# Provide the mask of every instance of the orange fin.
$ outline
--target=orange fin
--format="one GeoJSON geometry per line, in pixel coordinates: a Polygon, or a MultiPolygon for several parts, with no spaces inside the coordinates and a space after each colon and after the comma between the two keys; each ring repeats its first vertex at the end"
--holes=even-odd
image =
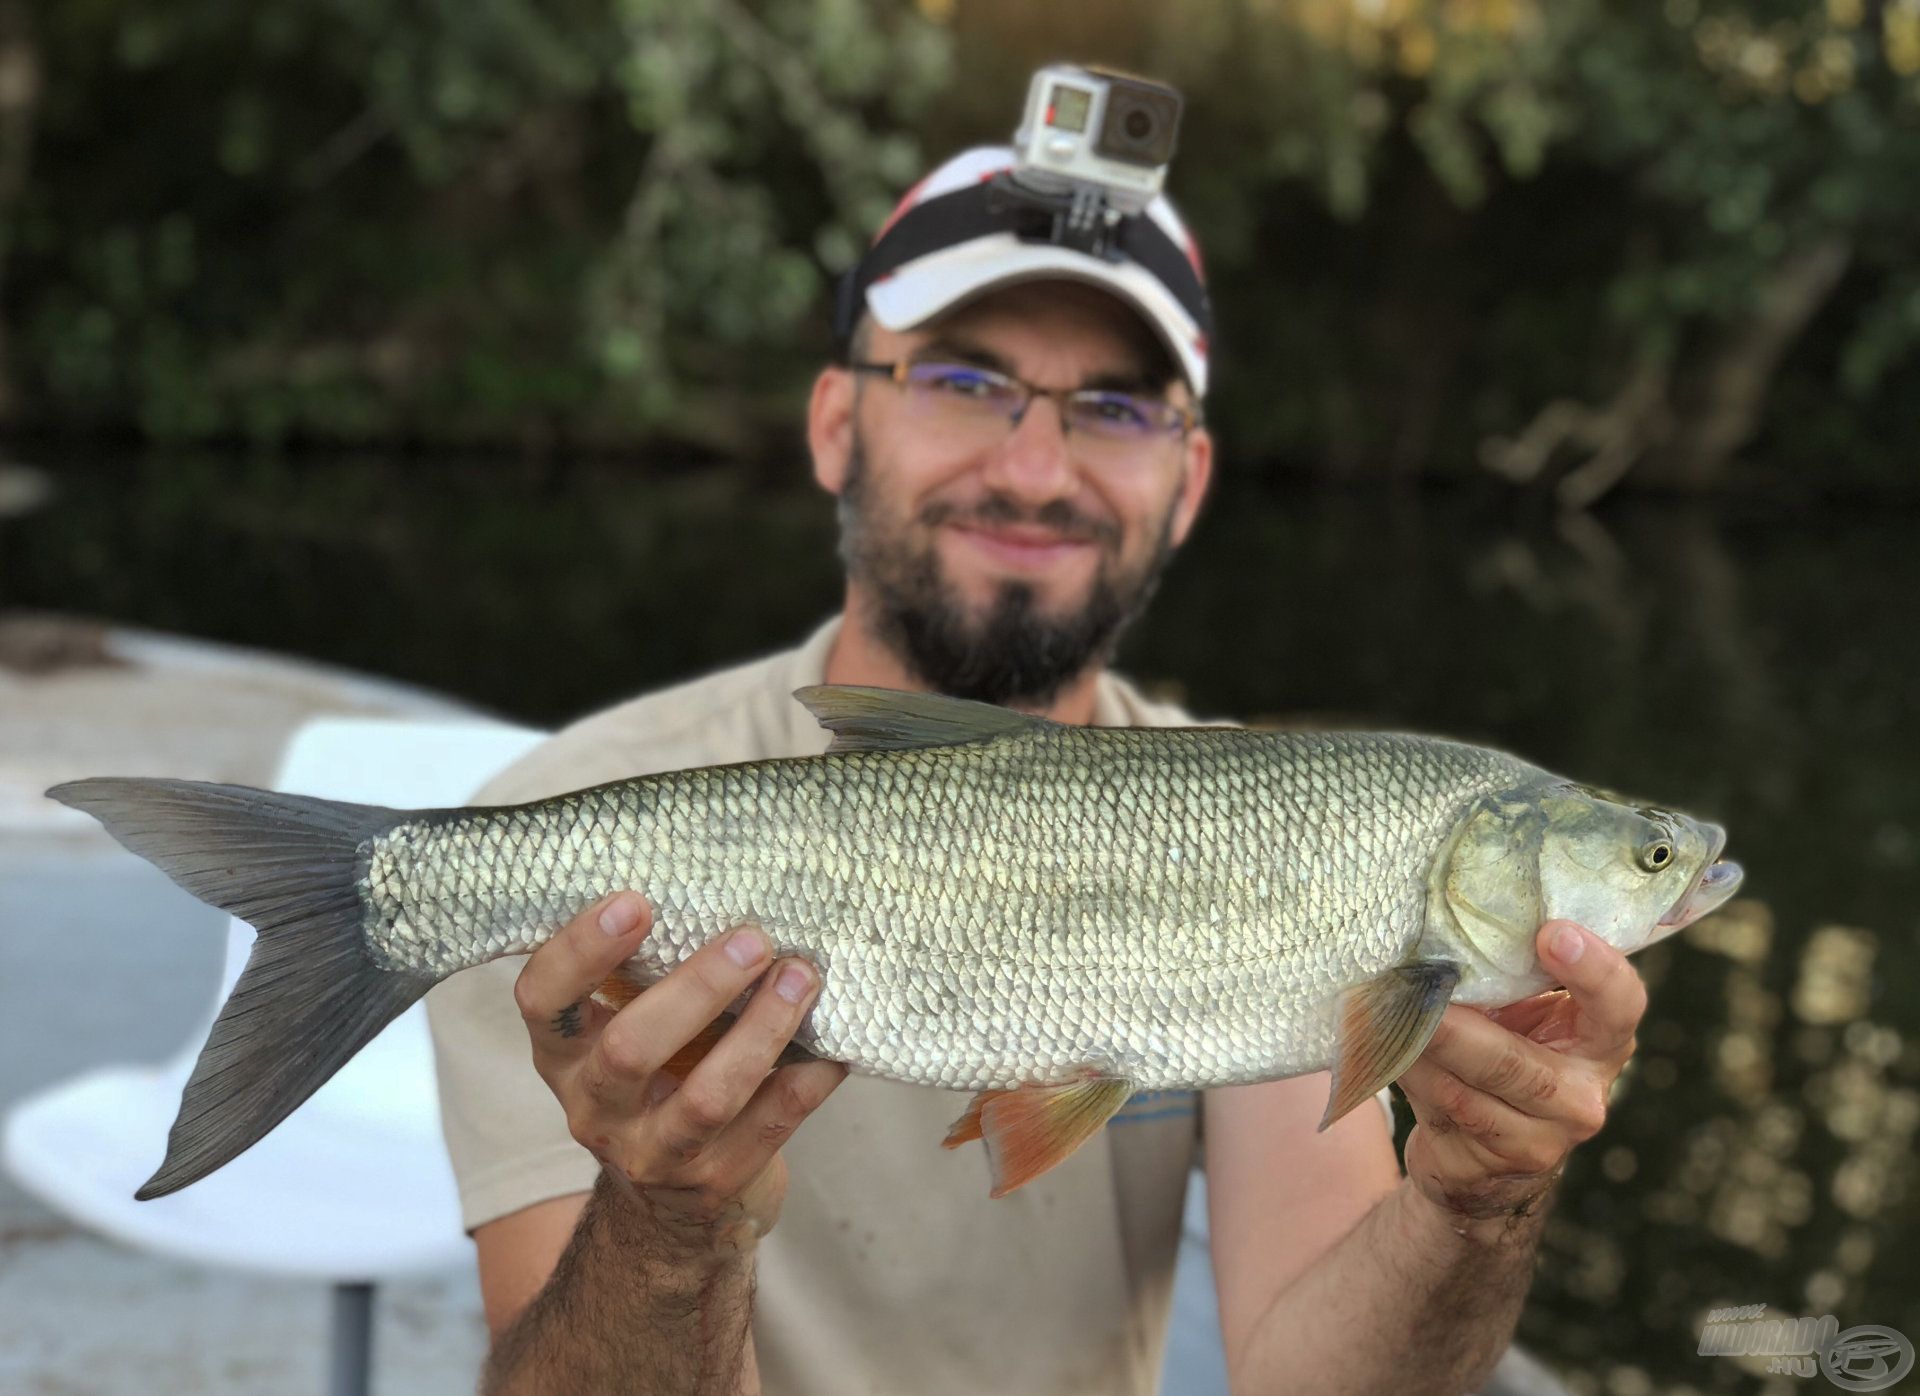
{"type": "Polygon", "coordinates": [[[704,1027],[666,1062],[661,1069],[683,1081],[723,1037],[734,1021],[733,1015],[722,1015],[704,1027]]]}
{"type": "Polygon", "coordinates": [[[1461,966],[1449,961],[1425,960],[1397,967],[1342,993],[1337,1006],[1337,1034],[1329,1102],[1318,1128],[1323,1131],[1335,1121],[1401,1075],[1423,1051],[1433,1035],[1461,976],[1461,966]]]}
{"type": "Polygon", "coordinates": [[[627,965],[622,963],[598,988],[592,996],[599,1002],[617,1012],[639,996],[644,986],[632,975],[627,965]]]}
{"type": "MultiPolygon", "coordinates": [[[[720,1016],[703,1028],[663,1065],[661,1070],[684,1081],[734,1024],[737,1015],[728,1013],[720,1016]]],[[[795,1063],[816,1060],[817,1054],[795,1042],[788,1042],[775,1060],[774,1069],[795,1063]]]]}
{"type": "Polygon", "coordinates": [[[953,1149],[982,1138],[981,1111],[984,1104],[990,1100],[1008,1092],[988,1090],[976,1093],[963,1114],[954,1121],[942,1143],[942,1148],[953,1149]]]}
{"type": "Polygon", "coordinates": [[[1091,1074],[1066,1083],[979,1092],[948,1133],[943,1146],[952,1148],[976,1138],[984,1140],[992,1171],[991,1198],[1001,1198],[1063,1161],[1103,1127],[1122,1107],[1133,1091],[1133,1083],[1125,1078],[1091,1074]]]}

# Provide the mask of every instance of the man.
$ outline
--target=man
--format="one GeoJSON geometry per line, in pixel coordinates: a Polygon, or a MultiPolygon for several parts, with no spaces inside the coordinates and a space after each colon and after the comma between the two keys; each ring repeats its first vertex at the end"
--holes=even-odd
{"type": "MultiPolygon", "coordinates": [[[[978,1152],[937,1147],[962,1098],[777,1057],[819,988],[804,960],[770,964],[767,938],[750,926],[708,947],[615,1014],[588,996],[648,931],[649,909],[631,892],[592,907],[535,955],[458,975],[430,996],[446,1122],[494,1337],[485,1389],[516,1392],[1147,1393],[1156,1383],[1185,1180],[1202,1120],[1181,1096],[1135,1102],[1061,1167],[995,1202],[978,1152]],[[749,989],[738,1021],[680,1085],[665,1063],[749,989]]],[[[573,726],[482,792],[482,802],[520,801],[659,769],[824,751],[826,738],[788,693],[815,681],[947,690],[1086,724],[1186,724],[1105,670],[1116,640],[1192,527],[1213,473],[1212,442],[1195,413],[1205,387],[1207,314],[1191,240],[1163,199],[1118,262],[958,220],[957,242],[941,244],[942,218],[1011,162],[1008,150],[977,150],[949,162],[907,196],[854,282],[847,360],[820,373],[808,409],[815,478],[840,500],[847,581],[843,614],[798,650],[622,705],[573,726]]],[[[1223,1335],[1236,1392],[1467,1391],[1503,1350],[1526,1290],[1546,1196],[1571,1146],[1596,1131],[1645,1002],[1639,979],[1617,952],[1573,926],[1543,927],[1540,952],[1569,990],[1491,1016],[1456,1008],[1402,1084],[1418,1118],[1402,1178],[1382,1113],[1356,1110],[1323,1134],[1324,1076],[1206,1092],[1202,1114],[1223,1335]]]]}

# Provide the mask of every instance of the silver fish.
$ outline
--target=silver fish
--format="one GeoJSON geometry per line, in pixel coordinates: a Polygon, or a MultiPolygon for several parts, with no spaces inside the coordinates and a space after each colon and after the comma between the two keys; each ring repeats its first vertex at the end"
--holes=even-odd
{"type": "Polygon", "coordinates": [[[822,991],[795,1041],[808,1052],[895,1080],[978,1092],[946,1143],[985,1138],[997,1197],[1066,1157],[1138,1091],[1254,1082],[1333,1069],[1325,1126],[1399,1075],[1426,1045],[1447,1003],[1505,1004],[1551,986],[1532,945],[1543,921],[1567,916],[1629,953],[1723,904],[1742,879],[1718,827],[1576,785],[1496,750],[1392,734],[1082,728],[946,697],[822,685],[796,694],[835,735],[827,755],[674,771],[514,807],[396,811],[188,781],[90,778],[48,792],[88,813],[189,891],[257,927],[256,946],[188,1082],[162,1167],[137,1195],[156,1197],[194,1182],[256,1142],[434,983],[466,967],[534,949],[600,896],[632,887],[656,907],[656,926],[607,992],[627,998],[735,924],[757,922],[782,954],[804,954],[822,970],[822,991]]]}

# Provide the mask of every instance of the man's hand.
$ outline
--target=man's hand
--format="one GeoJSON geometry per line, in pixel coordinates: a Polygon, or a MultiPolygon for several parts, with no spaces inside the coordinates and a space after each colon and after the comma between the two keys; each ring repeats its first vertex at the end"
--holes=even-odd
{"type": "Polygon", "coordinates": [[[787,1183],[780,1146],[846,1075],[838,1062],[804,1062],[773,1069],[819,989],[818,973],[802,958],[769,965],[772,944],[759,928],[742,926],[708,944],[615,1014],[589,997],[635,949],[652,924],[645,899],[627,891],[590,906],[530,957],[516,984],[515,998],[532,1042],[534,1066],[563,1106],[572,1136],[595,1155],[641,1211],[663,1231],[690,1244],[747,1246],[775,1224],[787,1183]],[[758,980],[761,985],[719,1042],[680,1083],[662,1067],[758,980]]]}
{"type": "Polygon", "coordinates": [[[1529,1213],[1552,1185],[1573,1147],[1597,1133],[1605,1121],[1609,1090],[1635,1048],[1635,1032],[1647,1005],[1646,989],[1623,954],[1572,922],[1556,921],[1541,927],[1536,948],[1544,965],[1566,988],[1485,1013],[1450,1006],[1428,1048],[1399,1081],[1419,1122],[1407,1142],[1404,1159],[1409,1178],[1423,1196],[1464,1222],[1529,1213]]]}

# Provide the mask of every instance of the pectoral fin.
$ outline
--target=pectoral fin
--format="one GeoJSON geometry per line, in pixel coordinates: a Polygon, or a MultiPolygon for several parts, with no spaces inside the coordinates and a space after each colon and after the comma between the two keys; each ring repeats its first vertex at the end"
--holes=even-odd
{"type": "Polygon", "coordinates": [[[992,1172],[991,1198],[1001,1198],[1064,1160],[1102,1128],[1120,1110],[1134,1090],[1131,1082],[1123,1078],[1091,1074],[1064,1084],[1027,1086],[1012,1091],[984,1091],[977,1094],[964,1114],[955,1121],[942,1145],[952,1149],[977,1138],[985,1142],[992,1172]]]}
{"type": "Polygon", "coordinates": [[[1343,993],[1337,1007],[1337,1035],[1329,1104],[1318,1128],[1322,1130],[1401,1075],[1428,1044],[1461,976],[1460,966],[1450,961],[1426,960],[1394,968],[1343,993]]]}

